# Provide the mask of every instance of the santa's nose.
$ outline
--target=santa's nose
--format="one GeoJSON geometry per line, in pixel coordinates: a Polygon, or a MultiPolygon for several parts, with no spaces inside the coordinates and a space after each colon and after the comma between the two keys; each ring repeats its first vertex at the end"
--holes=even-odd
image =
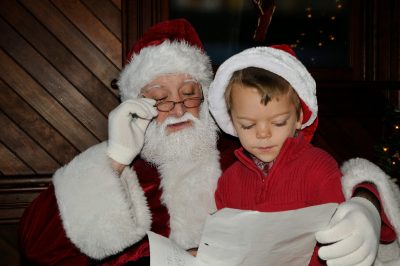
{"type": "Polygon", "coordinates": [[[173,107],[169,114],[177,117],[180,117],[184,115],[186,111],[186,107],[184,105],[182,101],[178,102],[175,102],[173,107]]]}

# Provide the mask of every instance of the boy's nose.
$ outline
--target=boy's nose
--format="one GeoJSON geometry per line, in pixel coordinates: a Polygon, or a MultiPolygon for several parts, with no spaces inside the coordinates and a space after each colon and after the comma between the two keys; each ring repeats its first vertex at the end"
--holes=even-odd
{"type": "Polygon", "coordinates": [[[256,137],[259,138],[269,138],[271,137],[271,133],[268,127],[266,126],[260,126],[258,127],[257,128],[256,137]]]}

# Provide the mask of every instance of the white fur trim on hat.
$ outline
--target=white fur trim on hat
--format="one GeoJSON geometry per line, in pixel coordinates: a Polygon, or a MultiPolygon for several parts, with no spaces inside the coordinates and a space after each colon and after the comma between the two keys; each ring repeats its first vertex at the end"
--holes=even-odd
{"type": "Polygon", "coordinates": [[[235,71],[250,67],[256,67],[265,69],[278,75],[288,81],[300,97],[308,107],[312,114],[308,120],[302,124],[302,129],[312,124],[317,117],[318,107],[316,95],[316,86],[315,81],[302,63],[297,58],[282,50],[270,47],[258,47],[248,49],[231,57],[222,64],[219,68],[214,79],[209,88],[208,98],[210,110],[216,121],[222,130],[231,135],[238,136],[234,128],[225,103],[224,94],[232,75],[235,71]]]}
{"type": "Polygon", "coordinates": [[[127,64],[121,73],[118,83],[123,102],[128,99],[137,98],[142,88],[160,75],[173,74],[187,74],[198,81],[202,85],[204,95],[206,95],[208,87],[212,79],[213,74],[210,59],[202,50],[183,41],[172,41],[167,40],[158,45],[149,46],[142,49],[139,54],[134,54],[131,59],[129,64],[127,64]]]}

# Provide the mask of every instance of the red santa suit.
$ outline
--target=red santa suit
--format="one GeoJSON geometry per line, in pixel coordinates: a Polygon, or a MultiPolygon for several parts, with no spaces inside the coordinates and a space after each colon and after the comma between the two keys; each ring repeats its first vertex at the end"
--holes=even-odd
{"type": "MultiPolygon", "coordinates": [[[[229,151],[219,153],[216,145],[207,156],[183,164],[178,162],[169,169],[156,169],[143,161],[135,161],[132,168],[126,167],[120,176],[112,167],[110,159],[107,154],[107,142],[101,143],[90,148],[74,158],[71,162],[56,171],[52,180],[52,186],[31,203],[21,219],[19,237],[22,257],[33,265],[88,265],[89,263],[111,265],[123,265],[149,254],[146,232],[152,230],[168,236],[184,248],[194,248],[199,242],[203,224],[208,214],[215,211],[214,194],[220,172],[232,161],[232,148],[238,147],[219,141],[219,149],[229,151]]],[[[202,50],[199,38],[188,22],[183,20],[174,20],[160,23],[151,28],[133,48],[119,81],[122,100],[137,98],[142,88],[160,74],[187,73],[201,83],[205,96],[212,78],[212,68],[209,60],[202,50]]],[[[390,181],[378,168],[377,172],[368,171],[368,167],[376,169],[372,163],[362,161],[347,164],[348,179],[345,196],[350,197],[354,187],[366,180],[377,180],[378,191],[387,193],[382,197],[382,206],[391,210],[391,221],[398,221],[398,207],[390,181]]],[[[207,98],[202,105],[205,111],[208,107],[207,98]]]]}

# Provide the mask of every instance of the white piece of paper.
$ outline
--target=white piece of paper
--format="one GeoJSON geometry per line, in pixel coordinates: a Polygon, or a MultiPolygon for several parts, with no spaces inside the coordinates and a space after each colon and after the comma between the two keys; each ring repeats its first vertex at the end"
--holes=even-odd
{"type": "Polygon", "coordinates": [[[150,231],[147,234],[149,239],[150,247],[150,265],[153,266],[159,265],[160,266],[195,266],[196,258],[191,255],[185,250],[178,246],[176,243],[165,237],[150,231]]]}
{"type": "Polygon", "coordinates": [[[294,210],[278,212],[269,212],[247,211],[225,208],[209,216],[206,221],[196,258],[192,256],[168,238],[149,232],[151,266],[246,266],[291,265],[295,266],[308,265],[316,243],[315,232],[326,228],[337,206],[336,202],[294,210]]]}

